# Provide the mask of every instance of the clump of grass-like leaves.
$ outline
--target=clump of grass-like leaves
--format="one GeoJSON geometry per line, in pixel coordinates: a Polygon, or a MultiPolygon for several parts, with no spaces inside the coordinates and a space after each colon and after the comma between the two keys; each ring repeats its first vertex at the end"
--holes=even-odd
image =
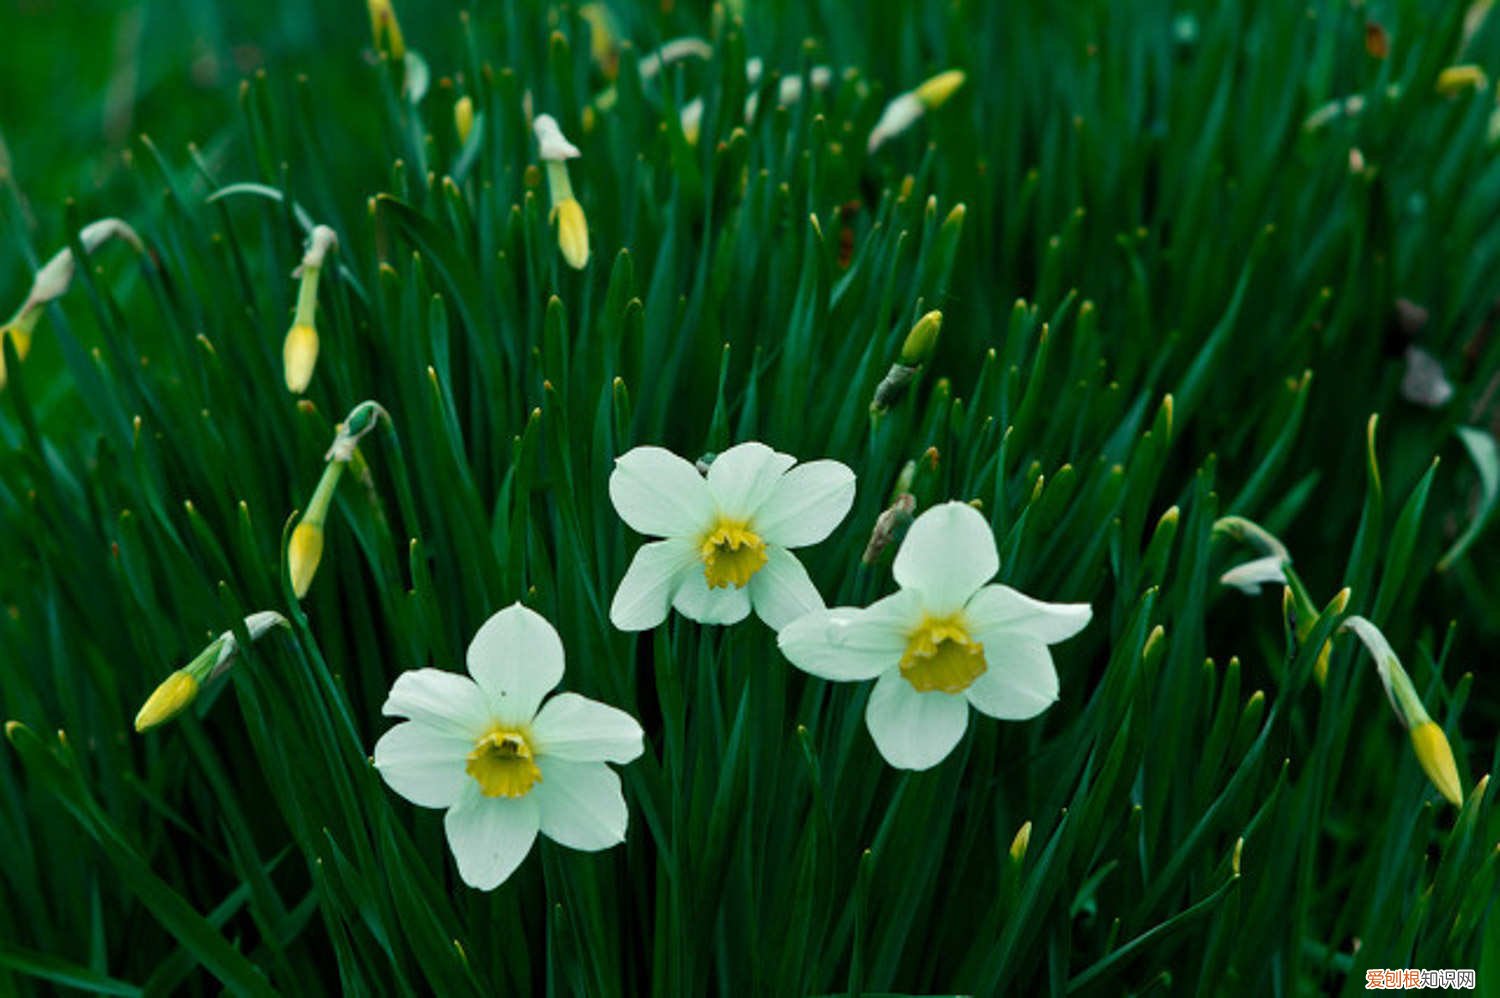
{"type": "MultiPolygon", "coordinates": [[[[25,313],[29,350],[5,336],[0,448],[0,702],[13,751],[0,753],[0,989],[370,993],[1313,993],[1363,989],[1367,968],[1476,968],[1480,992],[1500,988],[1500,920],[1493,917],[1499,821],[1487,792],[1500,710],[1488,662],[1500,619],[1487,519],[1500,497],[1500,343],[1491,334],[1500,246],[1494,91],[1442,71],[1458,63],[1499,70],[1500,27],[1451,4],[896,3],[505,4],[457,12],[401,5],[402,53],[348,1],[335,16],[267,5],[268,70],[175,109],[158,89],[140,103],[140,137],[94,191],[16,141],[1,204],[0,293],[20,304],[43,262],[70,248],[71,286],[25,313]],[[1060,700],[1024,723],[974,717],[954,753],[923,773],[888,767],[864,730],[868,684],[830,684],[793,669],[761,622],[709,627],[677,615],[641,635],[613,628],[609,605],[641,539],[617,517],[606,486],[616,458],[643,443],[697,458],[748,440],[849,466],[858,480],[853,509],[826,541],[797,552],[829,605],[865,606],[895,590],[889,565],[909,514],[955,499],[977,504],[998,539],[1001,581],[1042,600],[1092,604],[1090,626],[1055,650],[1060,700]],[[370,762],[392,681],[421,666],[458,671],[479,625],[518,600],[552,623],[567,650],[567,688],[640,718],[645,755],[620,769],[631,822],[623,847],[584,854],[547,841],[494,892],[464,886],[445,843],[442,817],[391,794],[370,762]],[[1461,803],[1439,796],[1361,644],[1340,627],[1353,614],[1380,627],[1404,667],[1398,674],[1451,744],[1461,803]],[[1247,521],[1285,544],[1290,566],[1257,600],[1218,581],[1256,553],[1247,521]],[[891,98],[956,68],[917,121],[869,146],[891,98]],[[545,112],[581,155],[543,162],[534,125],[545,112]],[[86,245],[79,232],[98,217],[123,218],[141,241],[86,245]],[[940,310],[935,348],[902,355],[914,325],[940,310]],[[707,44],[676,61],[651,54],[681,36],[707,44]],[[132,730],[143,702],[187,662],[141,726],[132,730]],[[901,363],[904,394],[876,391],[901,363]]],[[[183,38],[193,29],[151,13],[142,37],[183,38]]]]}

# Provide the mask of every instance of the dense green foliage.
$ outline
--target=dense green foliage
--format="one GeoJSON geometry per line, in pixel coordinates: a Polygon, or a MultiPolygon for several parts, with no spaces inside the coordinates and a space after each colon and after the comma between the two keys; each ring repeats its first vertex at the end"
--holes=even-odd
{"type": "Polygon", "coordinates": [[[609,2],[623,39],[613,105],[584,112],[606,86],[577,9],[530,2],[397,8],[433,79],[419,104],[401,96],[401,68],[374,58],[364,5],[30,4],[0,72],[10,164],[0,192],[0,305],[22,301],[34,268],[98,216],[126,218],[150,250],[105,245],[46,313],[0,400],[0,694],[12,746],[0,753],[0,990],[30,993],[42,980],[108,994],[191,992],[509,993],[1319,993],[1363,990],[1367,967],[1477,967],[1480,993],[1500,993],[1500,919],[1493,917],[1500,818],[1476,784],[1496,766],[1497,541],[1489,531],[1437,572],[1444,551],[1497,501],[1455,429],[1499,427],[1500,340],[1490,334],[1500,261],[1500,161],[1488,136],[1495,89],[1435,92],[1439,70],[1462,61],[1500,72],[1500,17],[1464,40],[1462,6],[1413,0],[1336,3],[745,3],[741,18],[694,4],[609,2]],[[883,764],[862,724],[868,684],[828,684],[791,669],[762,623],[710,628],[677,617],[639,637],[610,627],[608,604],[637,544],[605,492],[613,457],[644,442],[694,457],[749,438],[853,467],[860,489],[851,517],[802,558],[830,604],[864,604],[892,590],[889,561],[862,567],[860,554],[908,461],[918,504],[978,499],[1000,538],[1002,580],[1042,599],[1093,603],[1094,623],[1056,651],[1062,700],[1028,723],[973,717],[961,747],[931,772],[900,773],[883,764]],[[519,598],[553,621],[568,650],[567,688],[631,710],[647,729],[646,756],[622,769],[632,822],[623,847],[588,855],[546,843],[493,894],[458,882],[437,813],[411,807],[368,764],[388,686],[404,668],[457,668],[479,623],[519,598]],[[1254,553],[1211,531],[1227,513],[1250,517],[1281,536],[1319,606],[1348,586],[1348,609],[1381,625],[1453,746],[1467,802],[1455,809],[1432,790],[1357,641],[1336,636],[1326,687],[1312,677],[1332,613],[1298,642],[1272,590],[1253,600],[1217,580],[1254,553]],[[336,422],[367,397],[390,411],[336,493],[320,573],[299,605],[285,576],[284,537],[316,485],[336,422]],[[130,722],[161,679],[248,613],[269,608],[294,624],[257,642],[173,724],[138,736],[130,722]],[[340,237],[320,290],[321,357],[304,401],[286,392],[281,361],[306,231],[291,204],[340,237]],[[526,93],[583,151],[569,166],[594,251],[584,271],[562,262],[527,115],[526,93]],[[869,399],[918,315],[943,309],[940,346],[907,398],[872,420],[869,399]],[[951,101],[869,156],[865,140],[887,99],[955,66],[968,77],[951,101]],[[1391,320],[1398,296],[1429,308],[1416,341],[1443,365],[1455,396],[1435,409],[1402,397],[1408,327],[1391,320]],[[682,34],[707,37],[715,53],[642,81],[639,56],[682,34]],[[832,66],[833,86],[777,108],[777,80],[832,66]],[[1358,94],[1364,110],[1302,127],[1327,102],[1358,94]],[[459,142],[452,107],[463,94],[479,112],[472,139],[459,142]],[[706,98],[698,143],[682,134],[679,107],[706,98]],[[1388,57],[1367,50],[1367,18],[1389,33],[1388,57]]]}

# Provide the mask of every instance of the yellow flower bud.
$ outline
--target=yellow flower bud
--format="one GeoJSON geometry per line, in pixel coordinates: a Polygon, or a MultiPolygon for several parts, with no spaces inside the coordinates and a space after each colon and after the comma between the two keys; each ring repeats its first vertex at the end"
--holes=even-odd
{"type": "Polygon", "coordinates": [[[305,391],[311,379],[318,355],[319,341],[315,326],[319,277],[328,252],[337,247],[337,237],[332,229],[324,225],[314,226],[310,235],[308,248],[293,276],[300,278],[296,308],[292,326],[285,339],[283,348],[284,376],[289,391],[299,394],[305,391]]]}
{"type": "Polygon", "coordinates": [[[288,545],[288,561],[289,573],[295,595],[298,600],[304,598],[313,580],[320,562],[324,543],[324,532],[321,524],[304,520],[294,529],[288,545]]]}
{"type": "Polygon", "coordinates": [[[474,112],[472,98],[466,95],[457,100],[454,107],[454,116],[456,132],[460,143],[466,143],[472,131],[474,120],[474,112]]]}
{"type": "Polygon", "coordinates": [[[935,348],[942,321],[942,313],[936,309],[922,316],[910,331],[904,342],[900,357],[900,363],[909,366],[918,366],[925,363],[930,359],[935,348]]]}
{"type": "Polygon", "coordinates": [[[590,254],[589,239],[586,219],[582,207],[575,198],[566,198],[558,203],[555,210],[557,221],[559,247],[566,262],[575,269],[583,269],[587,264],[590,254]]]}
{"type": "Polygon", "coordinates": [[[183,668],[174,672],[156,688],[138,713],[134,723],[137,732],[143,732],[170,720],[187,707],[197,695],[199,688],[199,681],[193,674],[183,668]]]}
{"type": "Polygon", "coordinates": [[[283,354],[285,382],[289,391],[296,394],[305,392],[311,380],[319,350],[319,338],[313,324],[297,323],[292,326],[284,341],[283,354]]]}
{"type": "Polygon", "coordinates": [[[1454,806],[1462,806],[1462,790],[1452,749],[1444,731],[1437,723],[1429,720],[1412,727],[1410,731],[1411,740],[1419,763],[1434,787],[1454,806]]]}
{"type": "Polygon", "coordinates": [[[1028,820],[1020,828],[1014,837],[1009,849],[1009,854],[1013,863],[1020,863],[1024,858],[1028,849],[1032,826],[1032,822],[1028,820]]]}
{"type": "Polygon", "coordinates": [[[375,48],[394,62],[399,62],[405,58],[405,50],[404,39],[395,13],[390,0],[368,0],[368,7],[371,20],[372,36],[375,48]]]}
{"type": "Polygon", "coordinates": [[[612,18],[604,3],[586,3],[579,8],[579,12],[590,28],[590,56],[607,80],[614,80],[618,74],[619,59],[618,44],[612,18]]]}
{"type": "Polygon", "coordinates": [[[926,109],[933,110],[942,106],[965,83],[966,75],[962,70],[952,69],[937,75],[920,84],[913,92],[926,109]]]}
{"type": "Polygon", "coordinates": [[[1436,92],[1443,96],[1453,96],[1469,90],[1484,90],[1488,85],[1488,78],[1483,68],[1476,64],[1464,64],[1447,67],[1440,72],[1435,85],[1436,92]]]}

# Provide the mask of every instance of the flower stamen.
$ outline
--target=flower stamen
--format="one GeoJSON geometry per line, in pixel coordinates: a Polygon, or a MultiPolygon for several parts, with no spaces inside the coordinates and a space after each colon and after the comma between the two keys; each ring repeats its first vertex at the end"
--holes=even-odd
{"type": "Polygon", "coordinates": [[[947,617],[925,617],[920,625],[910,633],[905,652],[900,661],[901,675],[919,692],[939,691],[954,694],[962,692],[986,671],[987,665],[982,644],[971,639],[964,627],[961,614],[947,617]]]}
{"type": "Polygon", "coordinates": [[[495,728],[479,739],[467,757],[466,772],[479,784],[482,794],[488,797],[518,798],[525,795],[542,777],[527,740],[522,732],[495,728]]]}
{"type": "Polygon", "coordinates": [[[710,588],[743,587],[768,561],[765,542],[743,521],[720,520],[716,526],[704,536],[700,546],[700,554],[704,564],[707,583],[710,588]]]}

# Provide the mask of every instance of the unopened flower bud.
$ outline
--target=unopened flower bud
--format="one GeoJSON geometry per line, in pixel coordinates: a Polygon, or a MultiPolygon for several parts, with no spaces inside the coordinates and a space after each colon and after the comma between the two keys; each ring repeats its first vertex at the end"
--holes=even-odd
{"type": "Polygon", "coordinates": [[[894,541],[897,531],[911,522],[916,506],[915,496],[908,492],[903,492],[896,497],[892,505],[882,512],[878,517],[862,557],[863,564],[870,565],[875,563],[887,547],[894,541]]]}
{"type": "Polygon", "coordinates": [[[546,168],[552,207],[551,217],[557,227],[559,248],[566,262],[575,269],[583,269],[589,258],[589,242],[586,218],[582,207],[574,196],[565,160],[580,157],[580,152],[562,133],[556,121],[550,115],[542,114],[535,119],[533,127],[542,159],[546,168]]]}
{"type": "Polygon", "coordinates": [[[454,110],[455,129],[460,144],[466,143],[472,131],[474,123],[474,110],[472,98],[467,95],[459,98],[455,103],[454,110]]]}
{"type": "Polygon", "coordinates": [[[293,323],[285,338],[283,346],[284,379],[289,391],[297,395],[305,392],[311,380],[319,351],[319,337],[316,327],[316,314],[318,283],[328,252],[337,247],[337,237],[332,229],[324,225],[318,225],[313,229],[309,241],[309,246],[293,276],[300,278],[298,297],[293,323]]]}
{"type": "Polygon", "coordinates": [[[1417,725],[1409,731],[1415,754],[1421,767],[1433,785],[1443,797],[1455,806],[1462,806],[1462,790],[1452,749],[1444,731],[1438,724],[1430,720],[1417,725]]]}
{"type": "Polygon", "coordinates": [[[155,689],[137,714],[134,724],[137,732],[144,732],[170,720],[186,709],[197,695],[200,682],[186,669],[179,669],[173,673],[155,689]]]}
{"type": "Polygon", "coordinates": [[[962,70],[952,69],[939,74],[923,82],[913,92],[927,110],[934,110],[946,103],[965,81],[966,77],[962,70]]]}
{"type": "Polygon", "coordinates": [[[393,62],[399,63],[404,60],[406,49],[400,25],[390,0],[368,0],[368,8],[371,21],[372,37],[375,49],[393,62]]]}
{"type": "Polygon", "coordinates": [[[309,589],[321,560],[324,540],[324,531],[321,523],[314,523],[303,520],[293,531],[288,547],[288,571],[295,596],[298,600],[303,599],[309,589]]]}
{"type": "Polygon", "coordinates": [[[930,359],[935,349],[942,322],[942,312],[933,309],[921,317],[909,333],[903,344],[900,359],[901,363],[910,366],[920,366],[930,359]]]}
{"type": "MultiPolygon", "coordinates": [[[[189,663],[174,672],[156,688],[138,713],[134,723],[137,732],[143,732],[167,722],[178,715],[192,703],[204,683],[220,675],[230,667],[238,651],[237,640],[232,630],[223,632],[189,663]]],[[[286,619],[275,611],[262,611],[245,617],[244,624],[251,641],[257,641],[274,627],[287,625],[286,619]]]]}
{"type": "Polygon", "coordinates": [[[1462,788],[1451,746],[1442,728],[1431,720],[1412,683],[1383,633],[1369,620],[1356,615],[1348,618],[1341,629],[1352,631],[1361,641],[1374,660],[1378,673],[1393,709],[1401,723],[1407,727],[1418,762],[1430,781],[1446,800],[1460,807],[1462,803],[1462,788]]]}
{"type": "Polygon", "coordinates": [[[1466,91],[1487,89],[1489,83],[1487,75],[1482,67],[1476,64],[1448,66],[1440,72],[1435,84],[1435,91],[1442,96],[1455,96],[1466,91]]]}
{"type": "Polygon", "coordinates": [[[1028,849],[1032,828],[1032,822],[1028,820],[1020,828],[1014,837],[1009,848],[1009,855],[1012,862],[1018,864],[1023,861],[1028,849]]]}
{"type": "Polygon", "coordinates": [[[913,90],[898,95],[884,109],[868,139],[867,152],[872,154],[887,141],[905,132],[928,111],[940,108],[965,81],[965,73],[957,69],[944,72],[924,82],[913,90]]]}
{"type": "Polygon", "coordinates": [[[876,388],[870,407],[871,416],[882,414],[903,397],[924,363],[929,360],[935,348],[942,321],[941,312],[934,310],[921,317],[904,340],[899,360],[893,364],[876,388]]]}
{"type": "MultiPolygon", "coordinates": [[[[0,326],[0,338],[10,338],[19,360],[24,360],[29,350],[33,332],[45,306],[66,293],[76,272],[77,265],[71,247],[66,247],[55,254],[36,273],[26,298],[10,319],[0,326]]],[[[124,241],[140,254],[145,251],[144,243],[128,224],[117,218],[106,218],[89,224],[79,231],[79,240],[85,252],[91,254],[105,241],[114,238],[124,241]]],[[[7,383],[2,350],[0,350],[0,389],[7,383]]]]}
{"type": "Polygon", "coordinates": [[[578,200],[570,197],[559,202],[555,209],[557,220],[559,248],[566,262],[575,269],[581,270],[587,265],[590,254],[589,236],[585,214],[578,200]]]}

